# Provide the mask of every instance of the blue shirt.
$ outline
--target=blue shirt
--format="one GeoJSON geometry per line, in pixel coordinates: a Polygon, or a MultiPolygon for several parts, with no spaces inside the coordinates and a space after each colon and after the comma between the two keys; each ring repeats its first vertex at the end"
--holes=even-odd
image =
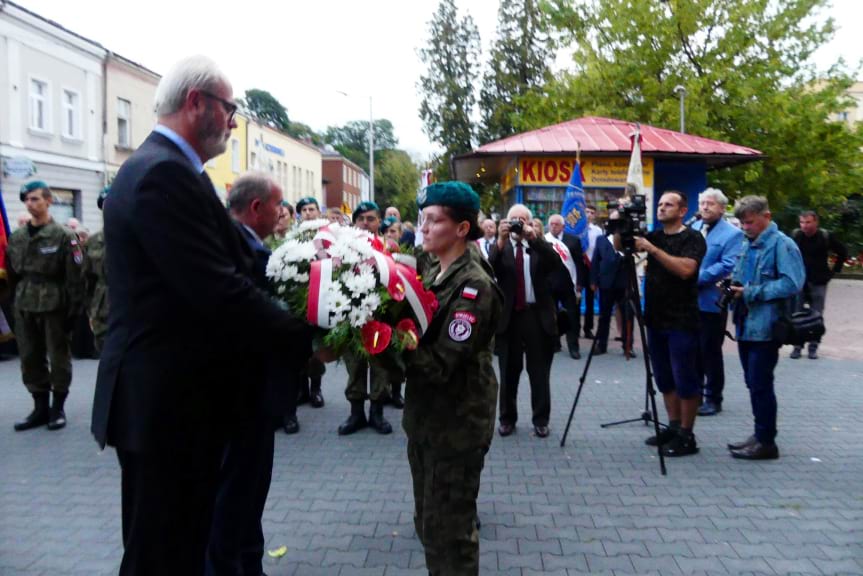
{"type": "Polygon", "coordinates": [[[173,130],[161,124],[157,124],[153,130],[167,138],[176,145],[189,160],[198,173],[204,172],[204,166],[199,156],[187,141],[173,130]]]}

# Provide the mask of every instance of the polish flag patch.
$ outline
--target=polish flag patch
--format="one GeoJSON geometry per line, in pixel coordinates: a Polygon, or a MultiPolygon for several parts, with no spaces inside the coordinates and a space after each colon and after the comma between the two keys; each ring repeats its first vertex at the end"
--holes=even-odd
{"type": "Polygon", "coordinates": [[[469,300],[476,300],[478,295],[478,290],[474,288],[468,287],[464,287],[462,293],[462,297],[469,300]]]}

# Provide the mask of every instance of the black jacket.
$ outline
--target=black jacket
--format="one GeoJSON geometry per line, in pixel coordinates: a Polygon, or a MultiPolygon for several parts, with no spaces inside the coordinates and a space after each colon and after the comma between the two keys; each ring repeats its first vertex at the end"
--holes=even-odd
{"type": "Polygon", "coordinates": [[[826,285],[835,274],[841,271],[847,258],[847,248],[829,232],[823,229],[818,229],[814,235],[810,237],[806,236],[800,229],[795,229],[792,235],[800,250],[805,266],[807,282],[816,285],[826,285]],[[836,261],[831,271],[828,265],[828,257],[831,252],[836,255],[836,261]]]}
{"type": "Polygon", "coordinates": [[[232,222],[205,174],[199,174],[172,141],[154,132],[119,170],[104,208],[108,282],[112,297],[108,330],[97,377],[91,429],[100,447],[107,443],[131,451],[170,450],[194,450],[225,436],[249,414],[252,402],[247,375],[256,369],[254,350],[277,337],[287,339],[305,328],[303,323],[275,305],[252,281],[254,256],[232,222]]]}
{"type": "Polygon", "coordinates": [[[596,286],[601,290],[617,289],[622,290],[626,288],[626,277],[623,263],[624,257],[617,253],[609,239],[604,235],[599,235],[597,239],[592,263],[590,269],[590,284],[596,286]]]}
{"type": "MultiPolygon", "coordinates": [[[[540,310],[540,321],[543,332],[552,336],[557,334],[555,301],[551,291],[551,276],[564,267],[558,255],[545,239],[537,239],[529,242],[530,272],[537,306],[540,310]]],[[[489,262],[494,270],[498,284],[504,294],[504,301],[498,333],[504,333],[508,328],[515,303],[516,279],[515,254],[511,242],[507,240],[502,251],[498,250],[497,243],[492,244],[489,254],[489,262]]]]}

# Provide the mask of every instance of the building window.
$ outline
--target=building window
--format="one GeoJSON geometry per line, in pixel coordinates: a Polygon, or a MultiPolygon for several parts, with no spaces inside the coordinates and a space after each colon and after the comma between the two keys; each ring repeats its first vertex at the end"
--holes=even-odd
{"type": "Polygon", "coordinates": [[[78,92],[64,88],[62,98],[63,122],[63,130],[62,135],[67,138],[74,139],[81,139],[81,134],[80,95],[78,92]]]}
{"type": "Polygon", "coordinates": [[[343,165],[343,182],[347,182],[348,180],[348,170],[346,165],[343,165]]]}
{"type": "Polygon", "coordinates": [[[241,169],[240,166],[241,165],[240,158],[240,142],[236,139],[232,139],[231,144],[231,165],[233,173],[239,173],[241,169]]]}
{"type": "Polygon", "coordinates": [[[117,113],[118,147],[127,149],[132,147],[131,132],[131,102],[121,98],[117,98],[117,113]]]}
{"type": "Polygon", "coordinates": [[[30,128],[34,130],[46,132],[50,132],[49,99],[49,87],[46,81],[30,78],[30,128]]]}

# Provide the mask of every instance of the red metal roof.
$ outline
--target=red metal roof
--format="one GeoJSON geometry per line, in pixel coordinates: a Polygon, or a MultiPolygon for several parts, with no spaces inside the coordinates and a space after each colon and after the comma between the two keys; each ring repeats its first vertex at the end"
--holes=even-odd
{"type": "MultiPolygon", "coordinates": [[[[629,153],[631,148],[630,135],[634,130],[636,123],[600,117],[584,117],[512,136],[480,146],[472,154],[523,154],[527,153],[548,154],[575,154],[579,142],[583,153],[629,153]]],[[[643,153],[699,155],[748,156],[744,161],[763,156],[760,151],[746,147],[642,124],[640,128],[642,139],[641,148],[643,153]]]]}

